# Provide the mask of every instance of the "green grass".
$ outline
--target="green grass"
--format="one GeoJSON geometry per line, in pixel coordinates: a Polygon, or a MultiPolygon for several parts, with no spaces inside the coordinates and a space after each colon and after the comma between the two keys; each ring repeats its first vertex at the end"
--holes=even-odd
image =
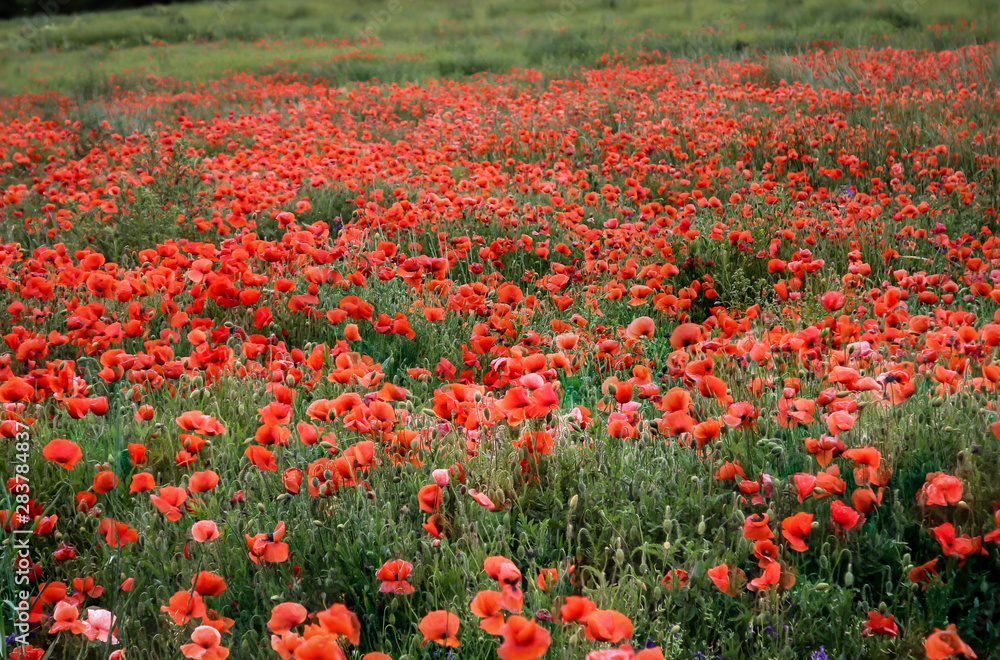
{"type": "Polygon", "coordinates": [[[741,52],[748,47],[784,50],[832,42],[847,46],[881,44],[937,48],[995,38],[1000,24],[989,0],[959,0],[947,3],[920,1],[900,4],[855,0],[833,5],[822,0],[550,0],[529,4],[512,0],[477,3],[423,0],[383,0],[362,4],[338,0],[219,0],[70,16],[38,17],[0,22],[0,93],[58,90],[89,95],[100,92],[108,78],[152,74],[190,80],[218,77],[228,71],[258,71],[278,61],[293,60],[292,68],[316,68],[344,49],[332,45],[317,47],[302,40],[353,40],[374,35],[378,42],[364,48],[380,58],[356,77],[418,80],[527,66],[555,70],[574,65],[596,63],[603,53],[648,48],[688,55],[741,52]],[[401,66],[396,59],[402,54],[417,60],[401,66]],[[942,24],[950,26],[942,31],[927,28],[942,24]]]}

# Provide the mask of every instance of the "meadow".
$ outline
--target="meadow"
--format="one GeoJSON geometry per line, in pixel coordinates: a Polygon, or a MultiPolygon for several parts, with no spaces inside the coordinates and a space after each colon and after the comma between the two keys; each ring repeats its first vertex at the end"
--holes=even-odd
{"type": "Polygon", "coordinates": [[[1000,658],[1000,238],[1000,67],[995,20],[982,2],[828,5],[814,0],[656,3],[639,0],[522,4],[385,0],[361,8],[341,2],[240,0],[0,22],[0,369],[0,443],[6,496],[0,500],[0,655],[15,660],[473,659],[1000,658]]]}

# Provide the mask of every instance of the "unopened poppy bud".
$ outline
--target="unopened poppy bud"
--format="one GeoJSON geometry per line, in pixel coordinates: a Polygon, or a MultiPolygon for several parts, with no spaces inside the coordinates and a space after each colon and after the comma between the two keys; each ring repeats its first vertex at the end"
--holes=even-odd
{"type": "Polygon", "coordinates": [[[432,409],[426,408],[421,409],[422,414],[423,414],[429,417],[434,417],[435,415],[434,411],[432,409]]]}
{"type": "Polygon", "coordinates": [[[706,531],[706,524],[703,515],[697,527],[697,534],[700,536],[704,535],[706,531]]]}
{"type": "Polygon", "coordinates": [[[262,502],[258,502],[256,507],[261,514],[266,513],[266,507],[262,502]]]}
{"type": "Polygon", "coordinates": [[[625,559],[625,555],[623,550],[620,548],[615,551],[615,562],[619,565],[623,564],[625,559]]]}
{"type": "Polygon", "coordinates": [[[887,610],[887,606],[885,602],[881,601],[878,606],[878,610],[883,616],[886,614],[887,610]]]}
{"type": "Polygon", "coordinates": [[[829,589],[830,585],[828,583],[824,582],[820,582],[816,584],[814,588],[818,591],[824,592],[829,589]]]}
{"type": "Polygon", "coordinates": [[[962,500],[958,502],[956,506],[960,509],[964,511],[971,511],[971,507],[963,500],[962,500]]]}
{"type": "Polygon", "coordinates": [[[852,587],[854,583],[854,576],[852,571],[852,567],[849,563],[848,569],[844,577],[844,583],[846,587],[852,587]]]}
{"type": "Polygon", "coordinates": [[[574,494],[570,499],[568,504],[570,512],[574,511],[578,505],[579,499],[578,494],[574,494]]]}
{"type": "Polygon", "coordinates": [[[286,378],[286,385],[290,388],[294,387],[296,383],[293,375],[289,374],[286,378]]]}
{"type": "Polygon", "coordinates": [[[483,398],[483,393],[477,390],[474,394],[474,401],[477,403],[481,402],[483,398]]]}
{"type": "Polygon", "coordinates": [[[319,444],[320,446],[325,449],[329,450],[334,448],[334,445],[328,441],[323,440],[319,444]]]}
{"type": "Polygon", "coordinates": [[[662,546],[664,549],[669,551],[672,546],[670,542],[665,540],[662,546]]]}
{"type": "Polygon", "coordinates": [[[678,624],[676,624],[670,629],[670,633],[675,635],[680,633],[682,627],[678,624]]]}
{"type": "Polygon", "coordinates": [[[810,527],[812,531],[816,531],[820,528],[820,524],[818,520],[813,520],[810,527]]]}
{"type": "Polygon", "coordinates": [[[312,522],[312,524],[316,527],[321,527],[323,526],[323,522],[319,520],[315,520],[315,518],[312,522]]]}

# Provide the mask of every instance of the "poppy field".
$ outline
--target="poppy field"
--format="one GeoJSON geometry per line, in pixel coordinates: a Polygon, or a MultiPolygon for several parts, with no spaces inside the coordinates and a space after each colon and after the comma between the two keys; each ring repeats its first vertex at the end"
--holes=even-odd
{"type": "MultiPolygon", "coordinates": [[[[3,657],[15,659],[417,659],[1000,658],[1000,237],[1000,56],[993,45],[972,45],[943,50],[818,46],[796,52],[683,58],[652,49],[605,53],[593,66],[395,82],[336,83],[281,67],[202,80],[157,79],[155,86],[110,88],[95,102],[55,92],[0,97],[0,442],[5,490],[0,502],[3,657]]],[[[386,59],[347,39],[319,43],[339,65],[386,59]]]]}

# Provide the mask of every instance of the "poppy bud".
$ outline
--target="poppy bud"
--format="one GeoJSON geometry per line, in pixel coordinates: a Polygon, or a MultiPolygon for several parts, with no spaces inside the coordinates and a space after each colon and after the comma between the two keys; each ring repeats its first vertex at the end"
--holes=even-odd
{"type": "Polygon", "coordinates": [[[883,601],[879,603],[878,609],[880,613],[884,616],[885,615],[887,611],[887,607],[886,603],[883,601]]]}
{"type": "Polygon", "coordinates": [[[854,576],[852,572],[852,567],[849,563],[848,569],[844,577],[844,583],[846,587],[852,587],[854,583],[854,576]]]}
{"type": "Polygon", "coordinates": [[[697,528],[697,534],[700,536],[704,535],[706,531],[706,524],[703,516],[702,516],[697,528]]]}
{"type": "Polygon", "coordinates": [[[815,585],[815,590],[819,591],[824,592],[829,589],[830,585],[828,583],[824,582],[820,582],[815,585]]]}
{"type": "Polygon", "coordinates": [[[579,498],[578,494],[574,494],[570,499],[568,505],[570,512],[573,512],[576,508],[579,502],[579,498]]]}
{"type": "Polygon", "coordinates": [[[260,513],[266,513],[266,507],[262,502],[258,502],[257,504],[257,508],[260,513]]]}
{"type": "Polygon", "coordinates": [[[669,541],[665,541],[662,545],[664,549],[665,550],[669,551],[672,546],[670,542],[669,541]]]}

